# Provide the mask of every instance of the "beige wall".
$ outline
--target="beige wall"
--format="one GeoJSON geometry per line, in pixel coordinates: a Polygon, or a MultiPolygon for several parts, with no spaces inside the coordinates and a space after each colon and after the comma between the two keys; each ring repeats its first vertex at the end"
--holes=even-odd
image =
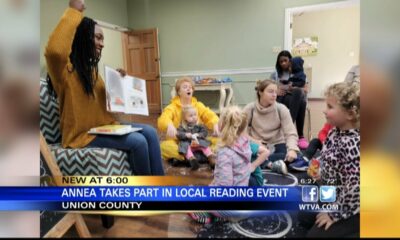
{"type": "Polygon", "coordinates": [[[298,16],[294,16],[293,21],[293,39],[300,37],[306,37],[317,36],[319,43],[317,56],[304,57],[305,63],[305,67],[312,66],[312,88],[309,97],[314,98],[323,97],[324,90],[332,83],[343,81],[349,69],[354,65],[359,64],[360,34],[360,10],[359,6],[345,8],[328,10],[324,10],[316,12],[306,12],[298,16]]]}
{"type": "Polygon", "coordinates": [[[120,32],[104,28],[103,27],[104,37],[104,47],[102,51],[102,57],[100,62],[99,63],[99,71],[100,75],[104,78],[104,64],[109,66],[113,68],[124,68],[123,61],[122,43],[121,34],[120,32]]]}
{"type": "MultiPolygon", "coordinates": [[[[146,3],[146,1],[118,0],[113,1],[107,0],[86,0],[87,10],[85,14],[90,17],[122,26],[127,26],[139,29],[157,26],[160,32],[161,65],[162,71],[198,70],[229,69],[263,67],[268,67],[272,69],[275,63],[276,53],[271,52],[271,46],[281,46],[283,34],[278,32],[283,31],[283,17],[285,7],[290,7],[330,1],[326,0],[290,1],[290,4],[277,1],[255,1],[251,4],[247,5],[238,0],[234,3],[253,8],[251,13],[240,12],[246,20],[248,15],[255,16],[256,12],[261,19],[274,19],[271,29],[264,29],[263,24],[256,20],[250,21],[248,25],[257,30],[256,32],[265,35],[265,38],[253,37],[259,45],[255,54],[241,54],[240,58],[229,57],[223,60],[212,58],[186,57],[184,62],[175,61],[178,49],[171,49],[171,44],[176,40],[176,26],[169,16],[164,16],[169,12],[163,7],[164,1],[148,1],[152,4],[141,7],[140,2],[146,3]],[[146,15],[148,9],[157,10],[155,15],[146,15]],[[170,36],[175,40],[168,43],[165,38],[170,36]],[[193,66],[184,67],[187,61],[192,62],[193,66]],[[275,9],[266,15],[264,9],[275,9]],[[150,23],[140,23],[147,18],[150,23]],[[266,50],[260,50],[261,46],[266,50]]],[[[40,41],[41,49],[40,63],[42,77],[46,72],[43,51],[49,35],[56,25],[68,4],[68,0],[41,0],[40,8],[41,12],[41,37],[40,41]]],[[[261,74],[246,74],[226,75],[233,79],[234,97],[233,102],[241,106],[255,99],[254,86],[255,80],[269,77],[270,73],[261,74]]],[[[99,66],[101,75],[104,70],[104,63],[114,68],[123,66],[122,51],[122,45],[119,32],[103,29],[105,34],[105,45],[101,62],[99,66]]],[[[306,64],[310,63],[313,67],[313,86],[311,97],[320,96],[325,84],[324,80],[331,82],[325,75],[333,79],[343,79],[346,71],[353,63],[346,63],[341,60],[336,62],[345,64],[342,71],[330,71],[330,66],[327,67],[329,71],[325,71],[323,66],[321,67],[310,58],[306,58],[306,64]],[[324,75],[320,76],[320,71],[324,71],[324,75]],[[321,82],[321,87],[316,87],[321,82]],[[339,76],[335,78],[334,73],[339,76]]],[[[231,41],[226,41],[224,26],[218,29],[218,34],[213,34],[214,38],[220,35],[226,49],[235,49],[235,55],[238,55],[238,46],[243,46],[246,50],[251,44],[231,44],[231,41]]],[[[175,77],[162,77],[163,105],[168,104],[170,100],[169,91],[175,77]]],[[[216,94],[208,94],[199,98],[207,104],[215,107],[218,100],[216,94]]],[[[323,49],[326,42],[323,34],[319,34],[320,40],[320,56],[328,56],[328,59],[335,55],[323,49]]],[[[202,47],[205,41],[199,41],[196,37],[189,41],[184,41],[198,47],[185,49],[184,54],[202,47]]],[[[332,13],[328,18],[326,14],[321,18],[338,19],[348,19],[348,17],[336,17],[336,13],[332,13]]],[[[214,22],[206,22],[203,18],[197,23],[206,28],[214,22]]],[[[183,6],[178,7],[171,7],[171,11],[178,12],[172,16],[181,16],[178,13],[183,6]]],[[[213,9],[215,2],[209,1],[205,6],[213,9]]],[[[186,21],[179,17],[178,22],[186,26],[186,21]]],[[[175,1],[167,0],[177,5],[185,1],[175,1]]],[[[310,34],[304,31],[311,30],[307,26],[303,31],[306,36],[310,34]]],[[[354,58],[358,60],[358,46],[354,58]]],[[[192,32],[183,34],[184,36],[192,36],[192,32]]],[[[336,46],[327,50],[335,52],[336,46]]],[[[225,14],[232,16],[233,12],[229,11],[225,14]]],[[[324,27],[329,32],[333,27],[324,27]]],[[[187,8],[194,12],[189,3],[187,8]]],[[[316,27],[312,30],[317,30],[321,27],[316,27]]],[[[312,14],[305,14],[301,17],[307,16],[312,14]]],[[[193,4],[201,1],[192,1],[193,4]]],[[[223,13],[219,13],[215,16],[219,16],[223,13]]],[[[238,32],[237,28],[232,32],[238,32]]],[[[299,22],[304,20],[299,18],[299,22]]]]}
{"type": "Polygon", "coordinates": [[[313,138],[317,138],[319,132],[322,128],[326,122],[326,119],[323,112],[326,108],[326,104],[325,100],[321,99],[315,99],[313,100],[309,100],[308,102],[308,106],[307,106],[310,110],[310,118],[306,115],[304,130],[304,133],[307,134],[308,128],[310,126],[311,126],[311,136],[310,140],[313,138]],[[312,123],[309,125],[309,121],[312,123]]]}

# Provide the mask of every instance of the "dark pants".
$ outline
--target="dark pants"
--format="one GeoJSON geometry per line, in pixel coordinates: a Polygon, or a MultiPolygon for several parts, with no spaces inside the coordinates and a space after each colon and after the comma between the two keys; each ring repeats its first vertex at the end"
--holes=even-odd
{"type": "Polygon", "coordinates": [[[278,144],[274,145],[275,150],[274,151],[268,158],[261,166],[261,168],[266,168],[269,162],[274,162],[278,160],[285,160],[287,152],[286,144],[282,143],[283,144],[278,144]]]}
{"type": "Polygon", "coordinates": [[[306,237],[311,238],[328,238],[351,237],[359,237],[360,227],[360,216],[361,215],[357,214],[345,220],[340,220],[332,224],[328,230],[325,230],[325,224],[323,227],[319,228],[315,223],[317,213],[302,213],[298,215],[298,219],[301,225],[302,225],[309,230],[306,237]]]}
{"type": "Polygon", "coordinates": [[[164,175],[164,171],[162,163],[159,139],[156,130],[151,126],[143,124],[131,124],[132,126],[142,128],[142,131],[134,132],[122,136],[106,135],[97,135],[95,139],[87,147],[99,147],[121,149],[119,150],[127,151],[130,165],[133,171],[134,175],[164,175]]]}
{"type": "Polygon", "coordinates": [[[305,150],[304,155],[306,157],[310,160],[311,160],[317,151],[322,149],[322,142],[317,138],[315,138],[311,140],[307,149],[305,150]]]}
{"type": "Polygon", "coordinates": [[[299,138],[304,137],[304,133],[303,132],[305,119],[306,105],[306,97],[304,91],[304,89],[300,88],[295,88],[290,92],[283,96],[279,96],[277,99],[278,102],[282,103],[289,109],[291,116],[293,122],[296,123],[297,133],[298,131],[299,138]]]}
{"type": "Polygon", "coordinates": [[[249,182],[248,186],[250,187],[254,187],[261,186],[263,185],[259,185],[255,177],[251,175],[250,174],[249,182]]]}
{"type": "Polygon", "coordinates": [[[268,158],[268,161],[274,162],[278,160],[285,160],[287,152],[287,148],[285,143],[281,143],[283,144],[278,144],[274,145],[275,150],[274,151],[268,158]]]}

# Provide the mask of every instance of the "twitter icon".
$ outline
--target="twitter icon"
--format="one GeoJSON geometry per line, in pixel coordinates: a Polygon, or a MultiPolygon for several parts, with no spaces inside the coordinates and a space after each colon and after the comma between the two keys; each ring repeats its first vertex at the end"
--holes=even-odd
{"type": "Polygon", "coordinates": [[[320,189],[320,201],[323,202],[335,202],[336,200],[336,187],[334,186],[321,186],[320,189]]]}

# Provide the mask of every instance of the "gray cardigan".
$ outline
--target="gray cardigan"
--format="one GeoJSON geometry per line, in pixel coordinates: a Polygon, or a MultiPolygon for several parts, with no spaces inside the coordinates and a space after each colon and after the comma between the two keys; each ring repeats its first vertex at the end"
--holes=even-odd
{"type": "Polygon", "coordinates": [[[202,125],[197,124],[195,125],[189,126],[185,129],[182,125],[178,127],[177,132],[177,137],[179,141],[179,146],[178,150],[180,154],[186,155],[188,148],[191,144],[192,139],[190,139],[186,137],[186,133],[193,133],[191,134],[197,133],[199,134],[198,138],[199,144],[202,147],[206,147],[210,146],[210,141],[206,140],[207,134],[208,136],[208,131],[206,127],[202,125]]]}

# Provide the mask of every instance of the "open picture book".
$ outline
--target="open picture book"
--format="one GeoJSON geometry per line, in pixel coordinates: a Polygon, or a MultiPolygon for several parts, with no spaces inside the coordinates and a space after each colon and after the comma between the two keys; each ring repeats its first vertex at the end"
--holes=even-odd
{"type": "Polygon", "coordinates": [[[133,127],[130,125],[105,125],[99,127],[91,128],[89,132],[88,133],[92,134],[96,134],[115,135],[122,135],[127,134],[133,132],[142,130],[142,128],[137,128],[133,127]]]}
{"type": "Polygon", "coordinates": [[[148,116],[149,114],[147,98],[146,85],[146,81],[142,79],[127,75],[123,78],[120,73],[111,67],[105,66],[105,82],[106,92],[107,106],[107,110],[111,112],[120,112],[128,114],[135,114],[148,116]]]}

